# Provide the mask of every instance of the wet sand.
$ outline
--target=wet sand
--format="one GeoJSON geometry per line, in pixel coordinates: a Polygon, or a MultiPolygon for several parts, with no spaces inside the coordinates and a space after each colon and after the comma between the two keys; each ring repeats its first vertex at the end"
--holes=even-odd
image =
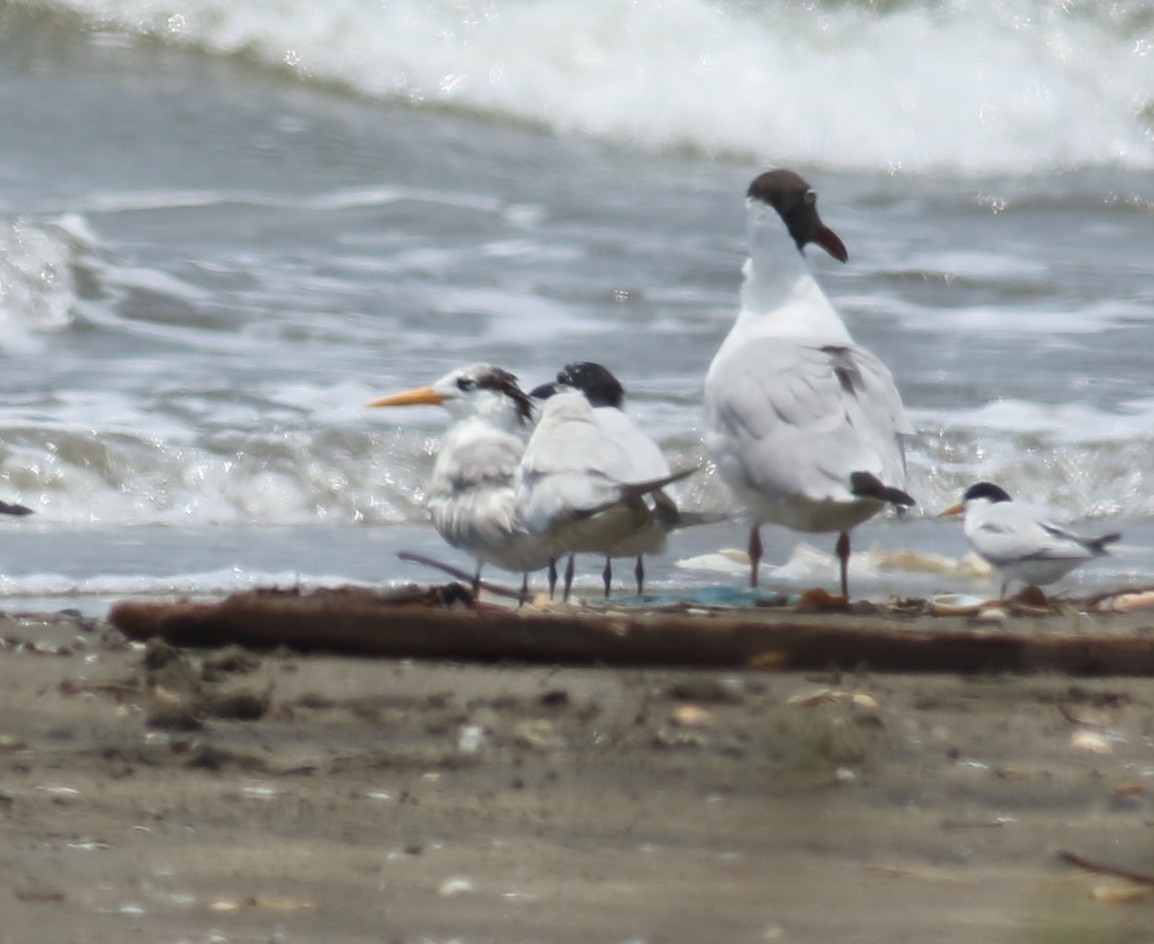
{"type": "Polygon", "coordinates": [[[1000,674],[959,675],[481,665],[130,644],[106,623],[57,617],[0,620],[0,915],[0,944],[19,942],[464,942],[1096,942],[1150,944],[1154,913],[1149,887],[1079,868],[1060,857],[1063,850],[1118,868],[1154,874],[1154,679],[1000,674]]]}

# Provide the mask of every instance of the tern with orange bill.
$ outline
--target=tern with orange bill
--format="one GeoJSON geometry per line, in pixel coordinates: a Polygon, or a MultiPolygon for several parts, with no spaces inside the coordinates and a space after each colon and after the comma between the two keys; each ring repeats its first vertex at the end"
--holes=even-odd
{"type": "Polygon", "coordinates": [[[448,411],[453,421],[438,450],[427,492],[426,504],[435,529],[448,544],[469,554],[476,563],[474,591],[479,590],[482,565],[489,564],[522,575],[521,600],[528,598],[528,573],[550,566],[552,558],[547,541],[525,530],[515,503],[516,479],[533,415],[533,401],[521,390],[514,375],[490,364],[476,364],[452,371],[432,384],[372,400],[368,407],[395,407],[438,404],[448,411]]]}
{"type": "Polygon", "coordinates": [[[973,551],[995,568],[1003,579],[1000,595],[1004,600],[1010,580],[1019,580],[1029,587],[1053,583],[1086,562],[1108,554],[1107,546],[1121,540],[1121,534],[1110,533],[1094,538],[1081,536],[1037,516],[1024,506],[1013,502],[1010,495],[1001,487],[989,482],[980,482],[966,489],[962,501],[940,513],[939,517],[964,515],[964,533],[973,551]]]}

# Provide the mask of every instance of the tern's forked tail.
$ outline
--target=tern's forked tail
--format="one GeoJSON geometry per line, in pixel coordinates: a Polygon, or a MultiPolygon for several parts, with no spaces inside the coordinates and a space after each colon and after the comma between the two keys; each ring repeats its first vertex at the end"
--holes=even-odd
{"type": "Polygon", "coordinates": [[[618,506],[635,502],[652,493],[656,492],[673,483],[679,481],[700,470],[700,465],[683,469],[661,478],[634,483],[621,483],[617,485],[617,497],[592,508],[583,510],[577,517],[584,518],[591,517],[618,506]]]}

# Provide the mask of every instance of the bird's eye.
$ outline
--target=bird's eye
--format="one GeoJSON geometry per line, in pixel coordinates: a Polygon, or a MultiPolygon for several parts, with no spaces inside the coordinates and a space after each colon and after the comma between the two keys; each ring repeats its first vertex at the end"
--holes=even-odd
{"type": "Polygon", "coordinates": [[[477,383],[472,378],[464,377],[460,377],[457,381],[458,388],[463,391],[468,391],[474,389],[477,383]]]}

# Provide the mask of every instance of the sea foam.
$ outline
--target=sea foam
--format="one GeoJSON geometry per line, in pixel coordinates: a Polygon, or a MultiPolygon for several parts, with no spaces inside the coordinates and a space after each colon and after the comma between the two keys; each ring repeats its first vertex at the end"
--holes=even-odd
{"type": "Polygon", "coordinates": [[[448,106],[647,149],[673,148],[851,170],[1027,173],[1092,165],[1153,166],[1154,156],[1150,116],[1154,82],[1154,45],[1148,36],[1149,4],[1099,5],[1041,4],[1031,0],[952,0],[931,4],[809,4],[687,1],[625,4],[617,0],[551,0],[495,4],[474,0],[359,0],[322,4],[309,0],[28,0],[31,6],[79,15],[93,31],[119,31],[250,60],[381,100],[448,106]]]}

